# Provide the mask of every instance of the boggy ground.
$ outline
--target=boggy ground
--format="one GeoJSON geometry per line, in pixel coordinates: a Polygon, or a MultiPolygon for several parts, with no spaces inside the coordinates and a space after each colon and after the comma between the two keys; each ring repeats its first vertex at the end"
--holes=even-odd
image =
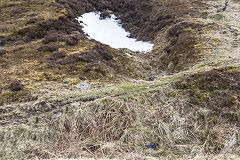
{"type": "Polygon", "coordinates": [[[240,4],[239,0],[190,1],[178,0],[115,0],[111,1],[103,0],[21,0],[17,1],[9,0],[3,0],[0,4],[0,123],[0,159],[66,158],[93,157],[91,158],[180,159],[237,159],[240,153],[239,126],[240,114],[239,110],[240,106],[240,59],[239,16],[240,4]],[[135,53],[125,49],[116,50],[93,40],[87,39],[75,18],[80,15],[95,10],[103,11],[102,17],[108,16],[110,10],[120,17],[125,28],[131,32],[133,36],[140,40],[151,40],[155,45],[153,51],[147,54],[135,53]],[[90,85],[87,89],[78,89],[75,84],[86,80],[90,85]],[[134,58],[124,56],[125,52],[130,53],[134,58]]]}

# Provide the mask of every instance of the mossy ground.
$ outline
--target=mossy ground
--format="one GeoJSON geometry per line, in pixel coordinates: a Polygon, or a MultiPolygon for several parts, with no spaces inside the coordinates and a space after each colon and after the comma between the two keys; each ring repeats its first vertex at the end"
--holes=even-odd
{"type": "MultiPolygon", "coordinates": [[[[99,50],[99,44],[86,38],[81,39],[76,45],[69,45],[65,42],[57,41],[48,43],[49,45],[58,46],[58,51],[64,51],[66,55],[61,63],[45,61],[54,52],[39,50],[40,47],[45,46],[44,39],[35,40],[27,43],[19,43],[3,46],[8,53],[0,57],[0,125],[0,156],[4,159],[55,158],[101,157],[106,158],[133,158],[154,157],[162,159],[204,159],[208,158],[217,159],[225,156],[237,158],[240,152],[239,137],[240,78],[239,35],[240,26],[231,16],[240,14],[235,10],[240,7],[238,2],[230,1],[226,12],[216,13],[226,1],[206,1],[186,3],[181,1],[155,1],[158,5],[154,5],[151,11],[147,9],[143,11],[155,17],[160,9],[165,14],[173,14],[175,18],[158,32],[154,40],[155,46],[153,52],[148,55],[140,55],[132,52],[133,58],[124,56],[125,50],[116,50],[105,46],[99,50]],[[19,80],[25,85],[22,91],[11,91],[8,87],[13,80],[19,80]],[[89,57],[96,49],[100,52],[104,50],[104,54],[89,61],[81,54],[86,52],[89,57]],[[87,90],[76,88],[76,84],[82,81],[86,81],[91,85],[87,90]],[[68,63],[72,56],[80,56],[81,60],[73,63],[68,63]],[[158,144],[154,149],[147,149],[146,143],[158,144]],[[192,13],[185,19],[179,19],[187,13],[192,13]],[[221,14],[221,18],[216,18],[216,14],[221,14]]],[[[31,29],[38,31],[38,24],[24,24],[30,19],[26,16],[35,12],[38,18],[49,19],[55,19],[67,13],[64,7],[59,7],[54,1],[11,1],[3,0],[0,9],[4,11],[0,15],[0,32],[2,36],[11,35],[26,37],[31,29]]]]}
{"type": "Polygon", "coordinates": [[[66,10],[63,8],[62,10],[58,10],[55,2],[54,0],[39,1],[35,0],[31,1],[23,0],[16,1],[12,0],[2,0],[0,6],[1,11],[0,18],[1,19],[0,24],[1,28],[0,29],[1,34],[10,34],[14,32],[24,28],[27,22],[31,16],[32,14],[37,15],[38,18],[46,19],[53,18],[57,18],[62,15],[66,14],[66,10]]]}

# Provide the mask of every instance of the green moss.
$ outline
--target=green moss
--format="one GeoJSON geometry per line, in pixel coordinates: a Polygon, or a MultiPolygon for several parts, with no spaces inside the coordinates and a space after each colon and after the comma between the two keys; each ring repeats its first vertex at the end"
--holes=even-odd
{"type": "Polygon", "coordinates": [[[191,101],[195,104],[198,103],[196,104],[207,102],[208,101],[210,97],[210,93],[206,92],[201,93],[203,92],[197,90],[197,91],[193,89],[193,90],[190,91],[190,97],[191,101]]]}
{"type": "Polygon", "coordinates": [[[29,90],[24,89],[22,90],[21,90],[17,92],[13,92],[9,90],[7,90],[5,91],[0,94],[0,105],[6,104],[12,102],[22,101],[26,100],[31,99],[31,94],[29,90]]]}

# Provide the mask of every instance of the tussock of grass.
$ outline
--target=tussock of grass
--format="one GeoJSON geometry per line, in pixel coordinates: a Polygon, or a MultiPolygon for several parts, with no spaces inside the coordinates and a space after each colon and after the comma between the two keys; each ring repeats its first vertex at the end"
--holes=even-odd
{"type": "Polygon", "coordinates": [[[39,158],[77,158],[82,156],[87,157],[103,157],[107,158],[116,157],[123,157],[122,153],[140,153],[154,157],[168,156],[177,158],[178,156],[186,155],[192,157],[203,155],[207,153],[225,153],[225,151],[236,153],[240,151],[239,144],[239,127],[233,124],[228,124],[224,123],[220,120],[214,122],[214,116],[209,116],[208,110],[199,110],[192,105],[188,103],[188,99],[184,96],[173,96],[174,92],[164,89],[157,91],[131,95],[127,97],[106,98],[86,103],[81,103],[80,107],[71,106],[67,106],[60,111],[63,113],[57,120],[51,118],[54,113],[47,115],[42,115],[37,118],[32,118],[20,125],[15,127],[11,126],[1,129],[1,157],[17,159],[24,157],[29,158],[36,156],[39,158]],[[156,143],[157,147],[153,150],[145,148],[147,143],[156,143]],[[210,123],[215,123],[214,128],[209,128],[210,123]]]}

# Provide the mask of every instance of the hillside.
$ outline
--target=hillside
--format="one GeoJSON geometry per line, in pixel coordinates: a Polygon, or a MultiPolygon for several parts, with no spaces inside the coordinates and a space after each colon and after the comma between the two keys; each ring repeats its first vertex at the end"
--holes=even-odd
{"type": "Polygon", "coordinates": [[[49,159],[72,158],[164,159],[240,159],[240,0],[95,0],[1,0],[0,5],[0,159],[49,159]],[[115,49],[87,37],[76,18],[91,11],[98,11],[102,12],[101,16],[109,16],[109,10],[121,19],[123,27],[135,38],[140,41],[151,41],[154,45],[153,50],[149,53],[134,52],[127,49],[115,49]],[[131,56],[125,56],[127,51],[131,56]]]}

